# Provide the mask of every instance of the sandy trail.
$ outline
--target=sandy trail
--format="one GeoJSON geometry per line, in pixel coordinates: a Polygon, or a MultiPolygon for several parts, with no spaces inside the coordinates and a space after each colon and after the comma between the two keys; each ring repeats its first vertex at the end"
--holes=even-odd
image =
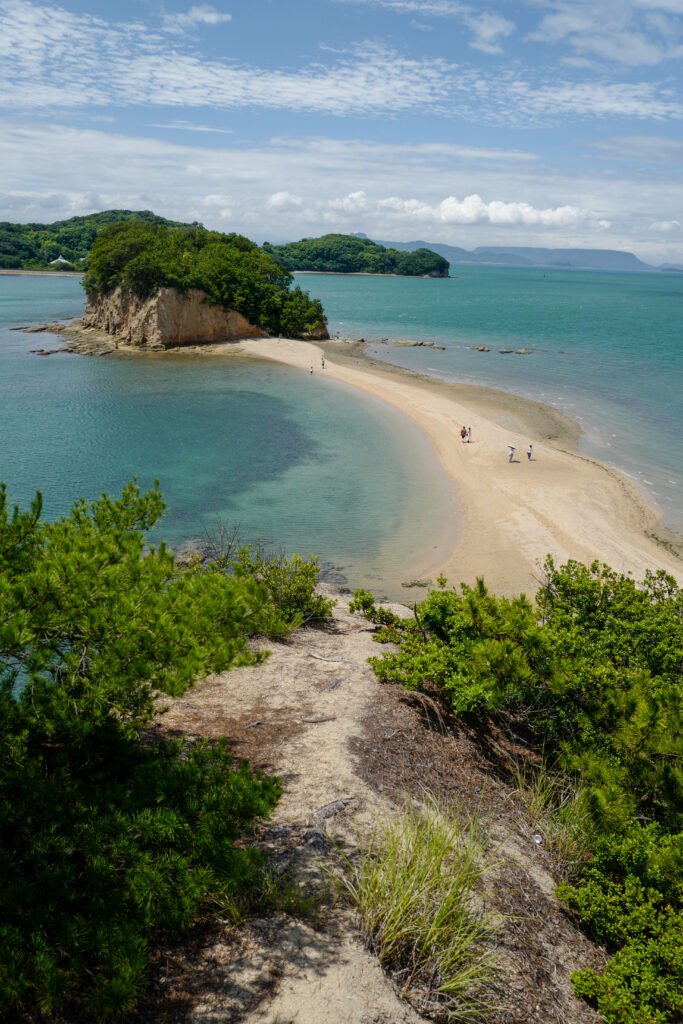
{"type": "Polygon", "coordinates": [[[472,582],[482,574],[492,591],[507,594],[536,592],[539,566],[549,552],[559,564],[571,558],[587,563],[597,559],[641,579],[647,569],[664,569],[680,581],[683,577],[682,561],[646,535],[658,519],[638,490],[618,472],[597,462],[553,445],[549,440],[521,433],[519,425],[503,426],[482,412],[481,401],[450,397],[444,385],[425,386],[406,374],[398,375],[335,358],[333,346],[325,351],[325,370],[321,369],[322,348],[311,343],[284,339],[243,340],[238,346],[243,353],[284,363],[308,372],[312,364],[311,387],[322,387],[328,377],[348,384],[380,399],[407,415],[431,440],[442,466],[456,484],[461,505],[461,540],[444,565],[424,565],[425,574],[433,576],[443,570],[451,583],[472,582]],[[463,444],[459,433],[463,424],[472,427],[472,443],[463,444]],[[528,461],[525,451],[529,442],[533,442],[533,458],[528,461]],[[514,460],[508,463],[508,447],[515,445],[514,460]]]}
{"type": "MultiPolygon", "coordinates": [[[[281,776],[285,790],[272,820],[271,836],[287,835],[294,844],[290,855],[298,877],[317,876],[322,861],[337,866],[337,858],[320,841],[320,824],[333,837],[353,842],[355,819],[365,820],[377,806],[378,797],[357,773],[347,745],[359,732],[380,686],[365,659],[379,652],[372,640],[373,628],[361,617],[348,615],[347,600],[341,600],[330,624],[322,628],[298,630],[286,644],[267,644],[273,654],[264,664],[215,675],[172,705],[161,721],[165,732],[228,737],[237,756],[250,751],[255,765],[281,776]]],[[[417,1024],[423,1019],[399,999],[376,959],[363,946],[347,910],[327,910],[323,931],[295,918],[260,920],[250,923],[252,942],[248,956],[239,957],[220,940],[208,954],[215,972],[195,1002],[188,1020],[196,1024],[227,1020],[254,1024],[417,1024]]]]}

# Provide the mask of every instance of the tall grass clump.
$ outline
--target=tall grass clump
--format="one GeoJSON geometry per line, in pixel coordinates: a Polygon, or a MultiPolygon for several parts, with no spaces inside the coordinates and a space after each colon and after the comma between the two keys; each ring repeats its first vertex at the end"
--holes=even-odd
{"type": "Polygon", "coordinates": [[[523,762],[515,768],[513,779],[517,800],[528,822],[534,830],[542,836],[544,847],[554,855],[566,876],[572,876],[597,838],[597,830],[590,814],[583,788],[566,777],[550,771],[542,765],[532,768],[523,762]]]}
{"type": "Polygon", "coordinates": [[[361,931],[369,949],[376,954],[381,964],[393,974],[402,996],[436,1018],[451,1021],[471,1021],[481,1018],[487,1007],[483,989],[494,971],[495,961],[487,942],[496,930],[497,918],[482,909],[481,883],[492,866],[484,851],[480,825],[476,818],[464,819],[458,809],[430,800],[420,807],[409,801],[404,808],[379,821],[367,840],[359,836],[359,855],[356,861],[347,860],[342,883],[359,915],[361,931]]]}

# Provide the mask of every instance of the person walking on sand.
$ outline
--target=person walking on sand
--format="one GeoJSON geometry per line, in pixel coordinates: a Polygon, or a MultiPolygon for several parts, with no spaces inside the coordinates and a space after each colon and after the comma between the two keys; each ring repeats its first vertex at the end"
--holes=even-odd
{"type": "Polygon", "coordinates": [[[314,371],[312,364],[310,367],[309,373],[312,375],[314,371]]]}
{"type": "Polygon", "coordinates": [[[532,459],[533,447],[532,443],[529,443],[526,453],[527,454],[527,458],[529,461],[532,459]]]}
{"type": "Polygon", "coordinates": [[[467,428],[463,425],[460,432],[461,439],[462,443],[466,443],[465,442],[467,434],[467,428]]]}
{"type": "Polygon", "coordinates": [[[471,427],[470,427],[467,428],[466,439],[467,443],[471,443],[471,432],[472,434],[471,427]]]}
{"type": "Polygon", "coordinates": [[[508,448],[508,461],[510,464],[513,460],[514,455],[515,451],[515,447],[513,445],[509,445],[508,448]]]}
{"type": "Polygon", "coordinates": [[[323,371],[325,368],[325,360],[323,355],[321,358],[321,367],[323,371]]]}

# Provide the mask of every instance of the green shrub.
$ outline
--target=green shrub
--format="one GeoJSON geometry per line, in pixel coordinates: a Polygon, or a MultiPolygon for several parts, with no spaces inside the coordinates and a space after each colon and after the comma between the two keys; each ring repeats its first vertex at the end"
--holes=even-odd
{"type": "Polygon", "coordinates": [[[268,813],[279,797],[279,782],[253,774],[246,763],[233,766],[224,745],[164,743],[142,733],[154,712],[159,694],[180,694],[206,673],[260,660],[246,649],[247,639],[272,619],[272,601],[265,587],[250,577],[174,573],[173,557],[162,547],[145,551],[143,532],[155,522],[164,506],[157,488],[143,496],[131,483],[118,501],[79,502],[69,516],[55,523],[42,522],[40,495],[28,511],[8,511],[5,488],[0,489],[0,821],[0,1012],[57,1013],[100,1020],[125,1016],[133,1007],[145,982],[149,946],[159,935],[177,935],[211,906],[224,909],[252,880],[259,857],[247,846],[236,844],[256,817],[268,813]]]}
{"type": "Polygon", "coordinates": [[[674,1024],[683,1018],[683,834],[666,835],[659,826],[633,822],[625,835],[602,837],[596,844],[594,857],[583,869],[577,885],[561,885],[557,894],[578,913],[589,932],[615,954],[601,975],[591,969],[577,972],[572,976],[576,992],[596,1007],[610,1024],[674,1024]]]}
{"type": "Polygon", "coordinates": [[[264,634],[271,637],[282,636],[308,621],[322,621],[330,617],[336,601],[325,597],[317,592],[319,565],[317,557],[309,555],[307,560],[296,554],[289,558],[284,555],[268,555],[258,548],[248,545],[239,549],[230,561],[230,569],[238,578],[256,581],[266,588],[272,602],[273,615],[264,628],[264,634]]]}

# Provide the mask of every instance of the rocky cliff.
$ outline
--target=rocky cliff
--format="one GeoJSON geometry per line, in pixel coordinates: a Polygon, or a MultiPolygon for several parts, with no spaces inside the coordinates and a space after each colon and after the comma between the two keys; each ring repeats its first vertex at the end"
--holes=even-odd
{"type": "Polygon", "coordinates": [[[107,295],[92,294],[88,296],[83,319],[83,326],[103,330],[125,343],[147,349],[163,349],[178,346],[237,340],[249,337],[267,337],[266,332],[252,325],[238,312],[207,303],[205,293],[193,288],[184,295],[172,288],[161,288],[154,296],[143,300],[132,292],[118,287],[107,295]]]}

